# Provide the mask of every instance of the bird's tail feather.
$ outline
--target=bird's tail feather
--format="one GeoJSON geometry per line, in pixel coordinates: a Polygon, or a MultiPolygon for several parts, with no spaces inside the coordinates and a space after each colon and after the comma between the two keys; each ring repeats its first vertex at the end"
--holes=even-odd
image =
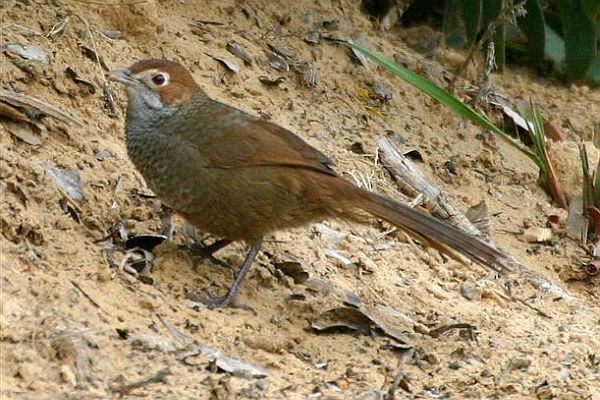
{"type": "Polygon", "coordinates": [[[503,272],[510,269],[513,259],[505,253],[475,236],[470,235],[447,223],[432,217],[393,199],[362,189],[351,191],[356,194],[353,205],[390,223],[402,229],[442,244],[460,253],[475,262],[499,272],[503,272]]]}

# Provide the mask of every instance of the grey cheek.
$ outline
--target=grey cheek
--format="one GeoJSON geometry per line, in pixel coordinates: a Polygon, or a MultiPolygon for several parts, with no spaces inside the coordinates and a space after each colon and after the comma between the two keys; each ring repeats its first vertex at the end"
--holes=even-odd
{"type": "Polygon", "coordinates": [[[151,110],[158,110],[164,108],[164,105],[161,100],[159,95],[155,92],[147,88],[132,87],[128,87],[127,90],[130,105],[133,104],[135,108],[141,111],[145,108],[151,110]]]}
{"type": "Polygon", "coordinates": [[[164,108],[164,104],[162,102],[160,98],[156,93],[152,92],[152,95],[147,98],[146,101],[149,107],[154,109],[156,110],[164,108]]]}

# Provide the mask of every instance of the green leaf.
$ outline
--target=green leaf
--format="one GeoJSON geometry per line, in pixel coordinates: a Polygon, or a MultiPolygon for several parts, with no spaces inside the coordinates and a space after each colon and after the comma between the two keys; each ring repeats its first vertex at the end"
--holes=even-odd
{"type": "MultiPolygon", "coordinates": [[[[549,168],[543,160],[547,160],[546,141],[543,119],[538,107],[532,104],[532,123],[529,124],[529,130],[533,143],[534,148],[538,158],[542,160],[540,168],[540,175],[544,176],[547,183],[551,183],[549,178],[548,180],[549,168]]],[[[527,120],[525,115],[522,115],[523,119],[527,120]]]]}
{"type": "Polygon", "coordinates": [[[497,27],[496,31],[493,37],[494,44],[495,48],[495,62],[497,67],[499,71],[503,71],[506,61],[506,25],[502,25],[497,27]]]}
{"type": "Polygon", "coordinates": [[[545,34],[545,22],[543,12],[538,0],[528,0],[525,4],[525,8],[527,13],[524,17],[517,20],[518,25],[527,37],[527,43],[526,48],[529,59],[532,64],[537,65],[541,64],[544,60],[546,39],[545,34]]]}
{"type": "Polygon", "coordinates": [[[479,114],[447,91],[417,74],[376,53],[344,40],[337,40],[347,46],[359,51],[392,73],[411,84],[460,116],[469,120],[503,138],[531,159],[541,169],[543,165],[536,155],[521,143],[517,141],[505,132],[496,126],[489,120],[485,117],[479,114]]]}
{"type": "Polygon", "coordinates": [[[585,79],[591,61],[596,53],[595,21],[593,22],[587,17],[582,8],[579,0],[562,0],[560,3],[560,8],[563,26],[566,54],[566,71],[568,81],[581,80],[585,79]]]}
{"type": "Polygon", "coordinates": [[[460,6],[465,27],[465,31],[468,43],[470,44],[474,42],[477,38],[477,36],[480,31],[482,27],[482,0],[460,0],[460,6]]]}
{"type": "Polygon", "coordinates": [[[494,21],[495,21],[501,11],[502,7],[503,0],[485,0],[485,7],[482,7],[482,18],[481,27],[483,30],[487,29],[488,25],[494,21]]]}
{"type": "Polygon", "coordinates": [[[456,48],[464,48],[466,43],[465,36],[462,31],[462,23],[460,13],[460,0],[446,0],[445,5],[443,23],[443,31],[446,45],[456,48]]]}
{"type": "Polygon", "coordinates": [[[586,147],[583,143],[579,145],[579,149],[582,168],[583,174],[582,195],[584,204],[584,211],[594,206],[594,189],[591,175],[589,169],[589,161],[586,147]]]}
{"type": "Polygon", "coordinates": [[[559,68],[564,66],[565,59],[566,55],[565,44],[563,39],[558,35],[554,29],[549,26],[546,26],[545,33],[545,56],[559,66],[559,68]]]}
{"type": "Polygon", "coordinates": [[[600,159],[599,157],[594,173],[593,194],[593,203],[596,207],[600,207],[600,159]]]}

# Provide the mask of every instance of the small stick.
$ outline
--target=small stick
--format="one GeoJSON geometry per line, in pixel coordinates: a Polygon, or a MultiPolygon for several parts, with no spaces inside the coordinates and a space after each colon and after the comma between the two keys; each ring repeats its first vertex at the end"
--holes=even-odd
{"type": "Polygon", "coordinates": [[[429,331],[428,335],[434,338],[437,338],[446,332],[455,329],[466,329],[470,331],[471,332],[477,329],[475,326],[467,323],[455,323],[457,324],[453,324],[445,325],[440,327],[429,331]]]}
{"type": "Polygon", "coordinates": [[[465,215],[452,205],[448,201],[440,189],[427,180],[427,178],[408,160],[388,138],[384,138],[379,141],[378,146],[379,154],[382,164],[391,174],[403,193],[413,198],[419,196],[423,196],[423,202],[428,209],[439,216],[448,223],[470,234],[479,238],[485,237],[468,219],[465,215]]]}
{"type": "MultiPolygon", "coordinates": [[[[397,390],[400,386],[406,376],[403,372],[399,372],[396,376],[390,388],[384,398],[384,400],[392,400],[396,399],[396,395],[395,394],[397,390]]],[[[410,391],[407,387],[403,387],[401,388],[410,393],[410,391]]]]}
{"type": "Polygon", "coordinates": [[[522,304],[527,307],[535,311],[541,316],[548,319],[552,319],[552,317],[544,312],[540,309],[528,303],[524,300],[513,296],[510,296],[511,299],[517,302],[522,304]]]}
{"type": "Polygon", "coordinates": [[[158,371],[158,372],[143,379],[129,384],[125,384],[115,387],[111,388],[112,391],[119,394],[119,399],[131,393],[132,391],[154,383],[160,383],[167,384],[166,376],[171,374],[170,368],[165,368],[158,371]]]}
{"type": "Polygon", "coordinates": [[[60,33],[64,30],[67,25],[69,21],[69,17],[67,16],[62,20],[54,25],[50,30],[49,32],[45,34],[46,38],[50,38],[60,33]]]}
{"type": "Polygon", "coordinates": [[[157,312],[156,316],[163,325],[169,332],[173,338],[182,344],[187,346],[191,343],[191,339],[189,338],[178,330],[175,326],[171,324],[167,321],[159,314],[157,312]]]}
{"type": "MultiPolygon", "coordinates": [[[[517,13],[524,6],[525,0],[515,4],[513,0],[509,2],[503,2],[501,10],[494,21],[490,22],[486,29],[479,39],[472,42],[468,50],[467,55],[455,73],[448,87],[448,91],[452,93],[454,90],[457,79],[463,76],[469,63],[473,60],[475,53],[481,48],[484,43],[490,42],[498,28],[514,19],[513,15],[517,13]]],[[[478,24],[481,23],[481,16],[480,14],[478,24]]]]}
{"type": "MultiPolygon", "coordinates": [[[[85,26],[91,42],[96,62],[99,72],[100,77],[103,82],[103,92],[105,101],[108,105],[109,111],[109,116],[113,117],[118,115],[113,93],[109,82],[103,70],[101,61],[100,60],[97,46],[94,38],[94,34],[88,23],[86,19],[80,15],[76,14],[75,15],[85,26]]],[[[134,3],[126,3],[129,4],[136,4],[134,3]]]]}
{"type": "Polygon", "coordinates": [[[74,0],[77,2],[90,4],[103,5],[116,6],[120,5],[124,5],[139,4],[147,2],[149,0],[124,0],[120,1],[112,0],[99,1],[89,0],[74,0]]]}
{"type": "Polygon", "coordinates": [[[27,32],[31,35],[36,36],[44,36],[44,34],[31,28],[14,23],[10,23],[1,27],[0,26],[0,31],[2,35],[6,29],[13,28],[17,28],[23,31],[27,32]]]}
{"type": "MultiPolygon", "coordinates": [[[[432,184],[421,174],[417,172],[415,168],[406,168],[409,163],[390,140],[382,139],[379,143],[380,156],[384,165],[391,173],[403,192],[414,197],[419,193],[430,199],[424,203],[433,211],[439,212],[441,210],[447,213],[446,221],[461,229],[466,229],[465,232],[470,233],[477,237],[481,237],[479,230],[472,225],[470,221],[455,208],[449,204],[439,189],[432,184]],[[403,167],[397,171],[395,166],[403,167]]],[[[572,305],[580,305],[579,300],[573,296],[566,290],[556,283],[552,282],[542,275],[524,266],[507,253],[490,242],[486,240],[489,245],[504,253],[511,262],[511,267],[517,272],[526,278],[533,287],[544,291],[556,297],[560,297],[572,305]]]]}
{"type": "Polygon", "coordinates": [[[70,281],[72,284],[72,285],[97,308],[101,309],[100,305],[89,295],[81,288],[79,284],[72,280],[70,281]]]}
{"type": "Polygon", "coordinates": [[[16,107],[27,108],[31,108],[45,115],[48,115],[58,120],[68,124],[72,123],[83,127],[83,122],[67,113],[55,107],[45,103],[34,97],[20,93],[15,92],[2,89],[0,89],[0,101],[3,101],[16,107]]]}

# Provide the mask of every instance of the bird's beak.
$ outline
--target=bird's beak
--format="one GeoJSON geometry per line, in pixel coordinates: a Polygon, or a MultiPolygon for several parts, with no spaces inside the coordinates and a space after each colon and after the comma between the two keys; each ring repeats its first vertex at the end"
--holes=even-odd
{"type": "Polygon", "coordinates": [[[132,86],[138,83],[138,80],[132,77],[130,69],[118,69],[109,71],[106,75],[109,79],[123,84],[127,86],[132,86]]]}

